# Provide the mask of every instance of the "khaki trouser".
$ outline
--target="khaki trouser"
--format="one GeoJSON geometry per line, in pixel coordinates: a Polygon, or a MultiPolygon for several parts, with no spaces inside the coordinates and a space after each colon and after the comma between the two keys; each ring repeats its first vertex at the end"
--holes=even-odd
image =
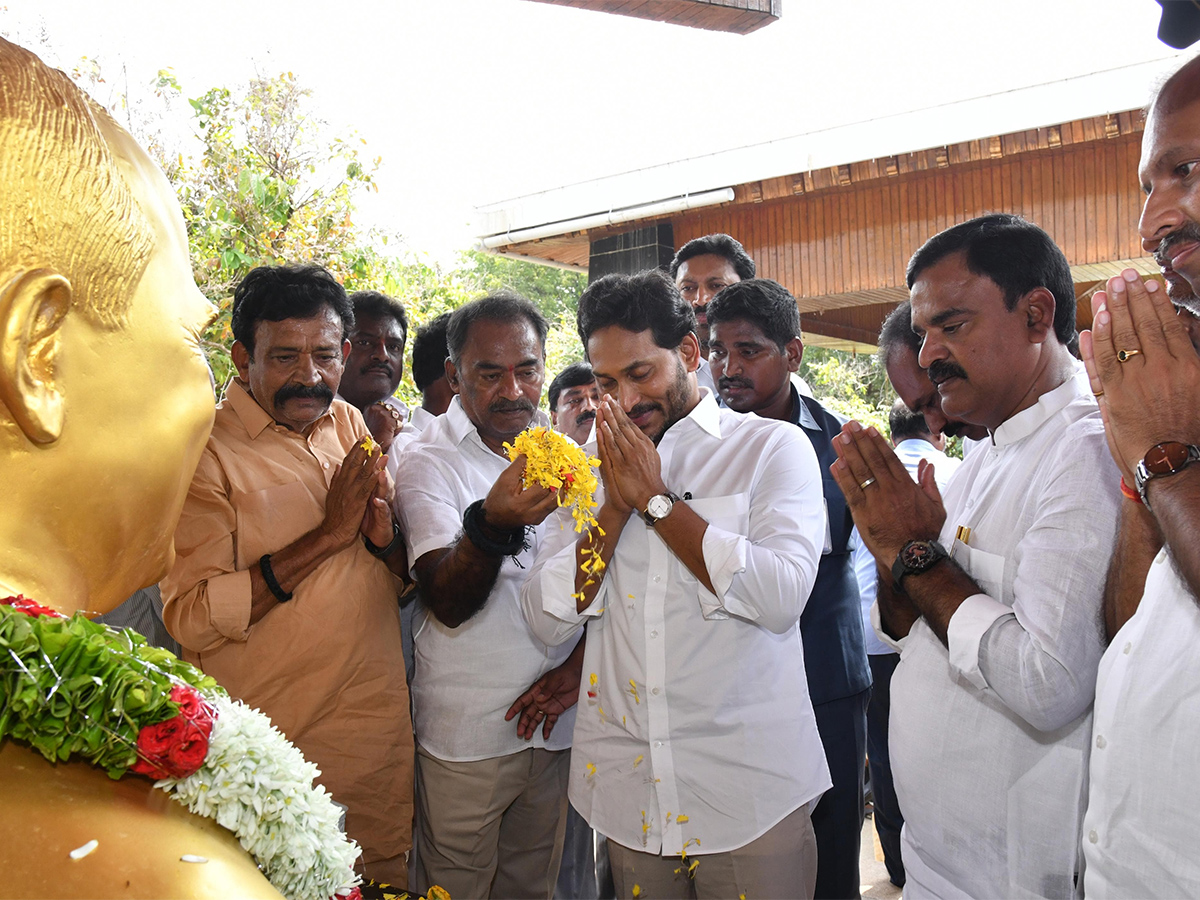
{"type": "Polygon", "coordinates": [[[570,752],[531,748],[511,755],[469,762],[450,762],[434,757],[417,744],[416,789],[418,809],[416,881],[422,895],[434,884],[444,887],[455,900],[479,900],[483,898],[511,898],[552,897],[561,858],[565,826],[570,752]]]}
{"type": "Polygon", "coordinates": [[[638,897],[648,900],[726,900],[743,897],[747,900],[782,900],[786,898],[812,899],[815,885],[817,857],[815,837],[806,805],[793,812],[759,838],[740,848],[722,853],[690,856],[689,861],[700,860],[690,879],[679,856],[668,857],[631,850],[610,840],[608,848],[617,897],[634,897],[634,885],[639,887],[638,897]]]}

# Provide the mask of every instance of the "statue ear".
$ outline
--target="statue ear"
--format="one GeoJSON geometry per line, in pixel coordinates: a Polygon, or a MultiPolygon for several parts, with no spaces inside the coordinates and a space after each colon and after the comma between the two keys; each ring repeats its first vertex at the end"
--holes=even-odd
{"type": "Polygon", "coordinates": [[[70,305],[71,287],[67,279],[48,268],[19,273],[0,288],[0,399],[29,440],[38,444],[52,443],[60,437],[64,419],[64,398],[55,377],[60,347],[60,329],[70,305]]]}

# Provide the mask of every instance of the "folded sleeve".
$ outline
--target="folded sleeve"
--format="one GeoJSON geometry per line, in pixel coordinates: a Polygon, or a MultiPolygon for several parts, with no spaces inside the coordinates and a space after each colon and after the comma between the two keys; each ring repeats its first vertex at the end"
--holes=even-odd
{"type": "Polygon", "coordinates": [[[1003,588],[984,579],[980,585],[986,592],[968,597],[951,618],[947,637],[952,666],[978,687],[992,689],[1009,708],[1039,731],[1053,731],[1068,724],[1087,711],[1094,697],[1097,668],[1104,649],[1101,610],[1104,584],[1119,514],[1118,474],[1097,421],[1085,432],[1086,420],[1064,434],[1055,459],[1048,459],[1037,474],[1037,482],[1030,494],[1035,502],[1028,527],[1007,564],[1016,566],[1010,608],[997,593],[1003,588]]]}
{"type": "Polygon", "coordinates": [[[463,510],[454,501],[461,492],[461,486],[453,483],[443,464],[434,458],[434,450],[428,447],[407,450],[402,455],[402,464],[397,467],[395,479],[394,511],[407,543],[409,564],[415,580],[415,565],[420,558],[431,551],[452,547],[461,531],[463,510]]]}
{"type": "Polygon", "coordinates": [[[190,487],[175,535],[176,560],[161,587],[164,604],[163,619],[168,631],[185,648],[196,653],[214,650],[228,641],[244,642],[250,634],[251,588],[249,571],[236,569],[236,513],[227,493],[218,460],[211,449],[205,449],[190,487]]]}

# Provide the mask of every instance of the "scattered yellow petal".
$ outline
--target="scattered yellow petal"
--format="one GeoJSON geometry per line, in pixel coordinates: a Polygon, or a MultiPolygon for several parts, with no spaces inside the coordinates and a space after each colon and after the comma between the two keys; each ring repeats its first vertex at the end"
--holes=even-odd
{"type": "Polygon", "coordinates": [[[641,890],[639,885],[635,884],[632,890],[632,897],[636,898],[640,897],[641,890]]]}
{"type": "Polygon", "coordinates": [[[744,892],[740,893],[739,894],[739,900],[746,900],[746,896],[744,892]]]}
{"type": "Polygon", "coordinates": [[[638,691],[637,686],[634,680],[630,678],[629,682],[630,686],[629,691],[635,700],[635,704],[636,703],[640,705],[640,697],[638,691]]]}
{"type": "Polygon", "coordinates": [[[689,821],[689,816],[681,814],[676,818],[677,824],[683,824],[689,821]]]}
{"type": "Polygon", "coordinates": [[[366,451],[370,456],[376,452],[382,453],[382,451],[380,447],[373,438],[372,436],[368,435],[360,442],[360,447],[366,451]]]}
{"type": "Polygon", "coordinates": [[[644,758],[644,755],[639,754],[634,761],[633,766],[634,771],[641,764],[644,758]]]}
{"type": "Polygon", "coordinates": [[[592,672],[589,676],[589,682],[591,686],[595,686],[598,682],[598,677],[597,673],[592,672]]]}
{"type": "Polygon", "coordinates": [[[594,776],[596,772],[596,768],[595,764],[588,762],[585,767],[586,772],[586,776],[589,780],[594,776]]]}
{"type": "Polygon", "coordinates": [[[437,885],[431,885],[426,894],[427,900],[451,900],[451,895],[447,890],[437,885]]]}
{"type": "Polygon", "coordinates": [[[694,873],[699,864],[699,860],[697,859],[692,861],[688,868],[688,875],[690,878],[694,878],[694,873]]]}
{"type": "Polygon", "coordinates": [[[627,595],[628,599],[636,599],[634,595],[633,594],[629,594],[627,595]]]}

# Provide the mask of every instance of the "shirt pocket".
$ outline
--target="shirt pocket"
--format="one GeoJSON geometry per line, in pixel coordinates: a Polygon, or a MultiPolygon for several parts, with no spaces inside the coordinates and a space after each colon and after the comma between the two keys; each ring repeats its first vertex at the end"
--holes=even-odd
{"type": "Polygon", "coordinates": [[[971,577],[989,597],[999,602],[1011,605],[1011,599],[1007,596],[1005,588],[1005,574],[1006,558],[1001,555],[990,553],[971,547],[956,539],[953,555],[956,561],[971,577]]]}
{"type": "Polygon", "coordinates": [[[728,495],[684,501],[694,512],[715,528],[735,534],[747,536],[749,531],[749,493],[743,492],[728,495]]]}
{"type": "Polygon", "coordinates": [[[319,524],[324,514],[323,506],[317,502],[306,485],[300,482],[292,482],[247,493],[235,502],[237,526],[236,544],[237,568],[242,569],[259,560],[263,554],[276,552],[306,534],[319,524]]]}

